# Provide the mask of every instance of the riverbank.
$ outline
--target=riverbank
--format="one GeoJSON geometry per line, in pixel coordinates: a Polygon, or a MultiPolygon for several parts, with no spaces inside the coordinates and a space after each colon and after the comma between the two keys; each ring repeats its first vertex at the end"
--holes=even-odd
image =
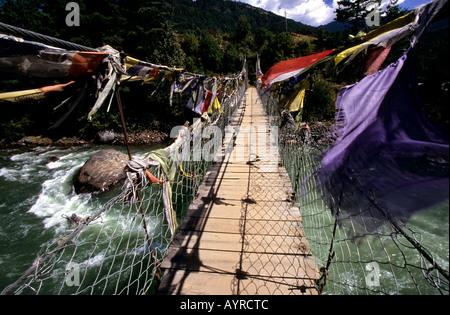
{"type": "MultiPolygon", "coordinates": [[[[3,139],[0,140],[0,149],[15,148],[27,147],[31,148],[43,146],[69,147],[90,144],[100,144],[119,145],[126,145],[125,137],[122,133],[118,133],[111,131],[102,131],[97,133],[93,139],[84,139],[77,137],[65,137],[57,139],[52,139],[41,136],[26,136],[17,141],[10,142],[3,139]]],[[[169,135],[163,132],[151,130],[147,130],[137,133],[129,133],[128,136],[129,144],[133,146],[147,146],[162,143],[169,139],[169,135]]]]}

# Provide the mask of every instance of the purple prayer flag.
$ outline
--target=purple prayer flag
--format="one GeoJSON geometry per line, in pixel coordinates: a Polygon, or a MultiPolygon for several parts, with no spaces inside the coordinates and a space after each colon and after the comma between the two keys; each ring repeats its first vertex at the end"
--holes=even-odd
{"type": "Polygon", "coordinates": [[[415,213],[448,201],[449,189],[449,138],[448,129],[431,121],[423,110],[417,94],[411,49],[395,63],[355,84],[342,88],[339,93],[336,105],[337,112],[335,129],[337,139],[333,146],[324,152],[323,158],[316,173],[324,199],[329,205],[334,215],[341,219],[352,217],[364,224],[367,229],[376,229],[379,224],[394,220],[405,220],[415,213]],[[368,227],[365,218],[373,219],[368,227]]]}

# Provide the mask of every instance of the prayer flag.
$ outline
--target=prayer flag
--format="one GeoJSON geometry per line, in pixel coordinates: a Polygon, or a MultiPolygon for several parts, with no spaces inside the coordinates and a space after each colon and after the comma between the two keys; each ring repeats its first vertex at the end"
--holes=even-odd
{"type": "Polygon", "coordinates": [[[320,53],[291,60],[281,62],[275,65],[266,72],[262,78],[262,84],[267,87],[275,83],[283,81],[297,75],[302,71],[316,63],[332,53],[334,49],[326,51],[320,53]]]}

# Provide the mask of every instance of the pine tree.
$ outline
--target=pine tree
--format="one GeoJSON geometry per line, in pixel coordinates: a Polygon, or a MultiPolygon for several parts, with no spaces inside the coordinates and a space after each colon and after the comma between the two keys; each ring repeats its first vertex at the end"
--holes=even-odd
{"type": "Polygon", "coordinates": [[[220,47],[218,40],[211,34],[207,32],[204,32],[201,39],[200,44],[200,56],[203,66],[205,70],[209,70],[215,73],[219,72],[221,70],[222,66],[223,53],[220,47]]]}
{"type": "Polygon", "coordinates": [[[352,31],[354,32],[355,36],[359,29],[364,28],[365,18],[369,12],[367,9],[368,5],[375,2],[379,4],[382,0],[339,0],[338,3],[338,8],[335,10],[336,16],[335,20],[341,22],[347,22],[353,25],[352,31]]]}

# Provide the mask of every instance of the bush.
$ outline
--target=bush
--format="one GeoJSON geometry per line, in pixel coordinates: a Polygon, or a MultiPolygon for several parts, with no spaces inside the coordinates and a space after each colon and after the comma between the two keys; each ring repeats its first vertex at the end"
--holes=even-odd
{"type": "Polygon", "coordinates": [[[15,117],[8,121],[3,122],[0,126],[0,139],[6,140],[7,142],[11,142],[16,141],[25,136],[29,134],[27,133],[31,128],[32,123],[29,118],[25,116],[26,117],[15,117]]]}
{"type": "Polygon", "coordinates": [[[335,114],[335,104],[338,90],[337,87],[328,81],[323,79],[318,79],[312,84],[311,89],[307,91],[305,101],[303,113],[303,121],[317,122],[318,121],[330,121],[334,120],[335,114]]]}

